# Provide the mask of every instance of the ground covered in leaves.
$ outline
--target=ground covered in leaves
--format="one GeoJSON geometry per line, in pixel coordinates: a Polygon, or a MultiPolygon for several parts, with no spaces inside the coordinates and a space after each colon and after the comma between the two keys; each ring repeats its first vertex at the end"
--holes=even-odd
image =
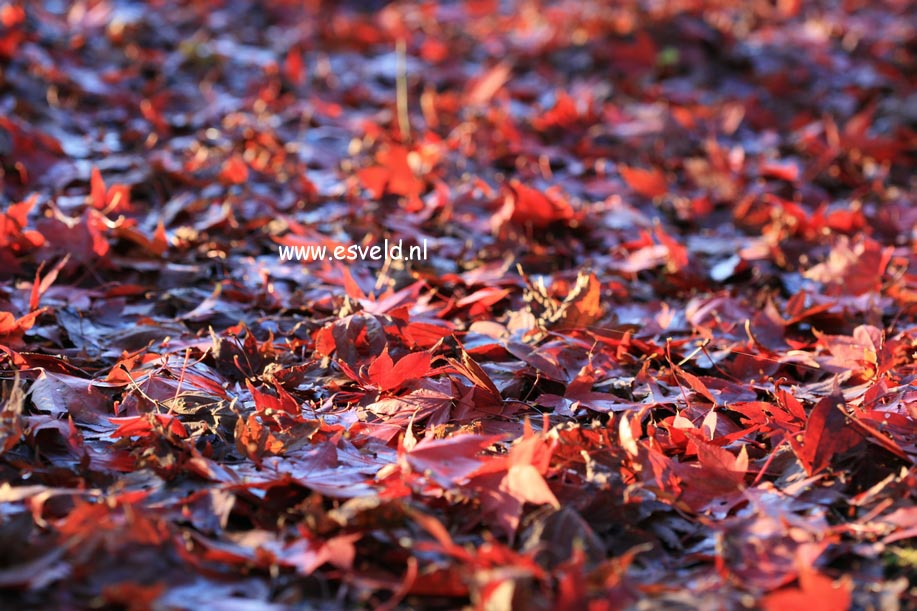
{"type": "Polygon", "coordinates": [[[16,608],[439,608],[524,609],[733,608],[888,609],[915,604],[917,457],[917,205],[913,180],[915,12],[909,2],[700,2],[456,1],[394,3],[222,0],[0,2],[0,378],[0,599],[16,608]],[[428,245],[426,261],[282,262],[279,247],[372,245],[384,241],[428,245]]]}

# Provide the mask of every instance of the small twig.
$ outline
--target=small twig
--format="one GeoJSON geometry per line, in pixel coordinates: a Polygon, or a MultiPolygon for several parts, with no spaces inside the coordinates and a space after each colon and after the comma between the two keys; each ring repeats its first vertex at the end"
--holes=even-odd
{"type": "Polygon", "coordinates": [[[700,352],[704,350],[705,347],[710,341],[709,337],[702,342],[698,342],[697,347],[688,355],[681,360],[681,361],[676,365],[680,367],[689,361],[700,352]]]}
{"type": "Polygon", "coordinates": [[[396,97],[397,113],[400,133],[405,141],[409,141],[411,137],[409,116],[408,111],[408,103],[406,53],[406,44],[404,38],[399,38],[396,44],[397,72],[396,81],[396,97]]]}
{"type": "Polygon", "coordinates": [[[140,386],[132,376],[130,371],[123,363],[119,363],[119,367],[128,377],[131,383],[132,389],[140,394],[144,398],[153,404],[158,414],[162,413],[160,402],[154,399],[144,392],[140,386]]]}

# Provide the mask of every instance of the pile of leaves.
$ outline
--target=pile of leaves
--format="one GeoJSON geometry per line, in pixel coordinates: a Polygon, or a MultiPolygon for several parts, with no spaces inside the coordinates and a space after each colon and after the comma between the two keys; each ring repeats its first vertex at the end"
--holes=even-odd
{"type": "Polygon", "coordinates": [[[24,1],[0,1],[0,379],[0,598],[12,608],[342,608],[620,609],[633,608],[887,608],[917,604],[917,426],[917,202],[914,197],[915,5],[897,1],[606,2],[473,0],[381,3],[288,0],[24,1]],[[426,261],[283,261],[280,247],[374,245],[384,241],[427,245],[426,261]]]}

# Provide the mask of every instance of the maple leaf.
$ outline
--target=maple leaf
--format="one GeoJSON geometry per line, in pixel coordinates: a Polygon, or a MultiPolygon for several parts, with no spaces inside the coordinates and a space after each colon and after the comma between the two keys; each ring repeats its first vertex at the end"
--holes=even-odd
{"type": "Polygon", "coordinates": [[[386,346],[382,353],[372,362],[367,371],[368,380],[382,391],[390,391],[400,387],[410,380],[420,379],[428,374],[431,370],[431,354],[426,351],[410,353],[400,358],[397,363],[393,363],[386,346]]]}
{"type": "Polygon", "coordinates": [[[257,414],[249,414],[247,418],[239,418],[236,423],[234,437],[236,447],[242,454],[260,465],[265,454],[277,455],[283,452],[285,448],[283,441],[276,436],[269,428],[263,424],[257,414]]]}
{"type": "Polygon", "coordinates": [[[92,206],[105,214],[112,213],[121,213],[130,212],[132,208],[130,200],[130,190],[129,186],[120,184],[115,184],[107,188],[98,167],[92,167],[90,183],[91,188],[90,199],[92,206]]]}
{"type": "Polygon", "coordinates": [[[108,420],[105,416],[111,413],[108,399],[99,390],[84,379],[64,374],[42,371],[30,388],[29,394],[36,409],[49,412],[56,417],[71,416],[75,422],[87,425],[104,425],[108,420]]]}
{"type": "Polygon", "coordinates": [[[669,357],[669,361],[676,378],[680,383],[684,382],[693,390],[698,394],[714,405],[718,405],[720,403],[715,397],[704,383],[696,376],[686,371],[671,361],[669,357]]]}
{"type": "Polygon", "coordinates": [[[249,174],[248,166],[242,158],[237,155],[233,155],[223,163],[219,175],[220,180],[228,184],[244,184],[248,178],[249,174]]]}
{"type": "Polygon", "coordinates": [[[579,272],[575,283],[563,300],[559,301],[548,294],[543,284],[536,283],[529,286],[525,294],[525,299],[533,313],[546,328],[553,328],[563,331],[585,328],[600,320],[605,311],[601,299],[601,285],[594,273],[579,272]]]}
{"type": "Polygon", "coordinates": [[[884,248],[876,241],[866,238],[851,244],[847,236],[840,236],[828,256],[827,260],[813,266],[804,272],[804,276],[828,285],[834,293],[859,295],[872,290],[877,290],[881,285],[883,275],[891,259],[891,247],[884,248]]]}
{"type": "Polygon", "coordinates": [[[275,383],[276,397],[265,392],[259,390],[254,387],[250,380],[246,380],[246,386],[251,393],[256,405],[256,409],[261,413],[282,413],[298,417],[301,413],[301,409],[298,402],[280,385],[275,383]]]}
{"type": "Polygon", "coordinates": [[[306,78],[306,73],[301,50],[298,45],[295,45],[288,50],[283,66],[284,74],[290,82],[297,86],[302,85],[306,78]]]}
{"type": "Polygon", "coordinates": [[[502,436],[489,436],[465,434],[442,439],[433,439],[427,436],[405,453],[405,461],[415,472],[430,476],[446,489],[462,483],[471,475],[478,471],[487,459],[479,454],[499,440],[502,436]]]}
{"type": "Polygon", "coordinates": [[[324,540],[313,538],[304,532],[302,537],[292,542],[283,549],[283,563],[296,569],[298,573],[306,576],[311,575],[324,564],[329,563],[342,570],[351,570],[356,554],[355,543],[364,536],[358,533],[340,535],[324,540]]]}
{"type": "Polygon", "coordinates": [[[18,254],[30,249],[42,246],[46,239],[41,232],[27,229],[29,213],[38,201],[38,195],[33,195],[24,201],[6,205],[6,209],[0,212],[0,252],[10,249],[13,253],[18,254]]]}
{"type": "Polygon", "coordinates": [[[762,599],[763,607],[766,611],[779,611],[804,610],[816,608],[825,611],[845,611],[850,608],[852,600],[852,582],[848,579],[844,579],[838,582],[808,567],[799,575],[799,587],[786,588],[770,593],[762,599]]]}
{"type": "Polygon", "coordinates": [[[147,414],[142,416],[112,417],[108,419],[112,424],[117,425],[117,429],[109,434],[113,437],[147,436],[156,431],[164,431],[179,437],[188,437],[188,431],[177,417],[165,414],[147,414]]]}
{"type": "MultiPolygon", "coordinates": [[[[554,106],[542,115],[533,120],[533,125],[536,129],[543,130],[551,128],[572,128],[581,120],[582,114],[578,107],[576,99],[565,91],[559,90],[556,94],[556,100],[554,106]]],[[[590,107],[591,103],[587,98],[586,103],[586,108],[590,107]]]]}
{"type": "Polygon", "coordinates": [[[544,478],[557,440],[547,440],[544,435],[535,435],[527,428],[525,436],[517,440],[510,448],[507,457],[494,457],[480,466],[471,479],[468,485],[478,493],[484,512],[493,516],[496,523],[511,539],[514,535],[520,520],[524,504],[529,503],[537,505],[548,504],[556,509],[560,508],[560,504],[544,478]]]}
{"type": "Polygon", "coordinates": [[[810,475],[827,469],[835,455],[840,454],[852,448],[861,442],[863,438],[860,432],[849,425],[845,411],[846,403],[842,394],[836,392],[819,400],[808,417],[802,446],[790,436],[788,439],[810,475]]]}
{"type": "Polygon", "coordinates": [[[596,10],[595,3],[359,0],[207,3],[167,0],[154,3],[0,1],[0,191],[0,472],[10,481],[0,487],[0,587],[10,608],[133,608],[338,607],[616,610],[644,606],[844,609],[900,598],[908,566],[892,547],[914,537],[917,302],[911,94],[908,66],[914,12],[905,3],[819,2],[819,16],[845,44],[824,44],[800,1],[708,4],[686,16],[678,4],[640,0],[596,10]],[[281,261],[278,246],[367,247],[384,239],[424,245],[425,260],[281,261]],[[537,434],[524,417],[537,412],[547,417],[537,434]]]}
{"type": "Polygon", "coordinates": [[[409,154],[413,152],[401,145],[394,145],[381,148],[376,155],[376,159],[379,165],[364,168],[357,172],[357,176],[363,185],[374,199],[380,199],[384,194],[388,193],[406,198],[407,205],[406,210],[410,212],[415,212],[423,208],[420,198],[426,187],[425,181],[416,175],[409,162],[409,154]]]}
{"type": "Polygon", "coordinates": [[[731,452],[710,443],[699,443],[696,445],[698,458],[701,465],[715,477],[727,480],[741,485],[748,470],[748,456],[744,445],[738,456],[734,456],[731,452]]]}
{"type": "Polygon", "coordinates": [[[85,264],[96,261],[100,267],[109,262],[106,258],[112,248],[106,237],[111,228],[111,223],[101,212],[88,207],[80,217],[73,218],[65,216],[58,211],[39,220],[36,224],[37,228],[46,238],[43,249],[56,254],[70,255],[73,264],[85,264]]]}
{"type": "Polygon", "coordinates": [[[498,232],[508,223],[542,229],[556,222],[565,222],[574,218],[575,212],[569,202],[557,195],[550,196],[513,178],[504,188],[503,207],[492,217],[491,226],[493,231],[498,232]]]}
{"type": "Polygon", "coordinates": [[[646,169],[635,167],[630,167],[621,165],[619,169],[623,178],[632,189],[642,196],[649,198],[659,197],[667,193],[668,187],[665,177],[661,170],[655,168],[651,169],[646,169]]]}
{"type": "Polygon", "coordinates": [[[11,390],[2,397],[2,407],[0,407],[0,456],[12,450],[22,438],[25,432],[25,422],[23,418],[23,409],[25,396],[19,383],[19,378],[17,373],[11,390]]]}
{"type": "Polygon", "coordinates": [[[40,308],[18,318],[11,312],[0,311],[0,340],[13,347],[17,347],[22,346],[22,335],[33,327],[37,318],[46,312],[46,308],[40,308]]]}

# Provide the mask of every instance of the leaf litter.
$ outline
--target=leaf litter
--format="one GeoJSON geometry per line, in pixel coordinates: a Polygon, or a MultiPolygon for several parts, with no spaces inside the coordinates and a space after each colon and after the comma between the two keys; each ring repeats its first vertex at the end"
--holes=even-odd
{"type": "Polygon", "coordinates": [[[635,0],[608,5],[557,0],[533,2],[160,2],[154,6],[106,1],[0,3],[0,387],[0,597],[15,608],[379,607],[384,608],[907,608],[915,604],[914,559],[917,432],[917,239],[913,176],[913,8],[906,3],[766,2],[671,7],[635,0]],[[424,261],[281,262],[277,246],[370,244],[384,239],[429,245],[424,261]]]}

